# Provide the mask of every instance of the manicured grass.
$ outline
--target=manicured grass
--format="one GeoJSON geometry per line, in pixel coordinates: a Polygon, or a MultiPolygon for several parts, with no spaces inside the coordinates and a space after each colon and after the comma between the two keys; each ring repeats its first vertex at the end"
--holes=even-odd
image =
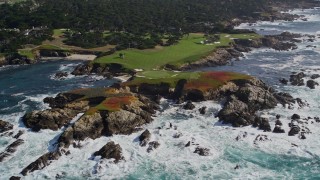
{"type": "Polygon", "coordinates": [[[42,44],[44,45],[40,45],[40,46],[36,48],[39,49],[54,50],[59,50],[70,51],[68,49],[53,45],[47,44],[42,44]]]}
{"type": "Polygon", "coordinates": [[[63,36],[65,31],[67,30],[65,29],[54,29],[53,32],[53,37],[57,37],[55,38],[63,36]]]}
{"type": "Polygon", "coordinates": [[[32,49],[22,49],[18,50],[18,53],[23,56],[25,56],[29,59],[34,60],[35,59],[35,55],[32,49]]]}
{"type": "Polygon", "coordinates": [[[174,88],[179,80],[184,79],[188,82],[184,85],[185,90],[197,89],[202,91],[206,91],[210,89],[215,89],[228,82],[228,81],[240,79],[248,79],[252,77],[247,75],[237,73],[229,72],[182,72],[160,71],[147,71],[139,73],[137,77],[136,77],[131,81],[122,84],[125,86],[134,86],[139,85],[143,83],[150,84],[157,84],[166,83],[170,84],[170,87],[174,88]]]}
{"type": "Polygon", "coordinates": [[[189,36],[185,36],[177,45],[150,50],[142,50],[132,49],[128,50],[120,51],[112,55],[102,57],[95,60],[96,63],[117,63],[122,65],[128,69],[141,69],[145,70],[160,69],[165,65],[168,64],[176,66],[179,66],[183,64],[193,62],[201,58],[206,56],[218,47],[227,46],[233,41],[233,38],[237,38],[248,39],[258,38],[259,36],[255,34],[220,34],[220,43],[214,43],[210,45],[206,45],[199,43],[205,40],[203,34],[190,34],[189,36]],[[125,54],[125,58],[122,60],[119,56],[120,52],[125,54]]]}
{"type": "Polygon", "coordinates": [[[177,82],[182,79],[189,79],[187,80],[194,79],[198,79],[200,76],[201,75],[197,72],[175,72],[162,70],[159,71],[146,71],[138,73],[137,77],[135,77],[133,81],[130,81],[123,84],[124,85],[129,85],[127,86],[134,85],[138,85],[143,83],[152,84],[157,84],[164,83],[171,84],[169,85],[173,88],[175,87],[177,82]]]}

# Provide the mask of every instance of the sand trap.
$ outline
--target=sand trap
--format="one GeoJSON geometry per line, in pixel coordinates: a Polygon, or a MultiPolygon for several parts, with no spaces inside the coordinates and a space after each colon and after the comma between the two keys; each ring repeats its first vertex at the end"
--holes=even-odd
{"type": "Polygon", "coordinates": [[[114,77],[114,78],[119,80],[123,82],[125,82],[129,80],[132,76],[126,75],[122,75],[124,76],[120,76],[114,77]]]}
{"type": "Polygon", "coordinates": [[[94,55],[87,55],[77,54],[73,54],[69,56],[64,59],[71,60],[82,60],[91,61],[93,60],[98,56],[94,55]]]}

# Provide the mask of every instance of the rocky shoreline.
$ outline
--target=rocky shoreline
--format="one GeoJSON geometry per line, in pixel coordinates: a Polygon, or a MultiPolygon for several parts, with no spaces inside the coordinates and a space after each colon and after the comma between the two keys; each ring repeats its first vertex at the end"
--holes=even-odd
{"type": "MultiPolygon", "coordinates": [[[[80,148],[82,141],[88,138],[95,139],[104,136],[110,136],[118,134],[129,134],[142,130],[140,127],[153,121],[153,116],[159,108],[159,98],[163,96],[170,99],[176,100],[177,103],[182,104],[184,109],[194,109],[192,102],[211,100],[222,103],[223,107],[216,115],[222,122],[227,124],[231,123],[234,127],[247,126],[251,125],[258,126],[264,131],[271,131],[268,120],[264,119],[257,115],[257,111],[274,108],[278,104],[287,105],[291,105],[299,101],[288,94],[276,92],[261,81],[252,77],[235,80],[231,80],[217,88],[213,87],[206,90],[188,87],[188,80],[181,80],[177,83],[175,88],[171,89],[164,83],[160,85],[145,84],[137,86],[124,83],[110,88],[100,89],[96,92],[92,92],[93,89],[81,89],[65,93],[61,93],[54,98],[46,98],[43,102],[48,103],[51,108],[46,110],[27,113],[22,119],[24,124],[33,131],[38,131],[42,129],[50,129],[55,131],[62,128],[63,132],[57,140],[54,150],[43,155],[22,170],[20,174],[25,175],[36,170],[40,170],[51,164],[54,160],[58,160],[62,156],[66,156],[70,154],[69,147],[80,148]],[[80,118],[76,119],[75,118],[80,114],[80,118]]],[[[115,159],[115,163],[123,159],[121,154],[122,148],[114,143],[110,142],[92,155],[94,156],[101,156],[102,158],[115,159]]],[[[149,142],[151,134],[146,129],[139,138],[141,146],[148,146],[147,152],[155,151],[161,145],[156,141],[149,142]]],[[[208,155],[209,149],[198,147],[194,153],[204,156],[208,155]]],[[[200,111],[204,114],[207,108],[203,107],[200,111]]],[[[4,127],[10,127],[10,125],[4,125],[4,127]]]]}
{"type": "MultiPolygon", "coordinates": [[[[300,107],[308,105],[299,98],[293,98],[290,94],[277,92],[257,78],[252,77],[243,79],[231,80],[217,88],[210,88],[205,90],[194,88],[187,88],[188,79],[179,79],[174,88],[165,83],[155,84],[144,83],[137,85],[132,85],[124,83],[116,84],[109,88],[100,89],[98,93],[83,89],[62,93],[53,98],[49,97],[43,100],[51,107],[46,110],[27,113],[21,118],[26,127],[35,132],[45,129],[58,130],[63,128],[63,132],[55,144],[55,148],[37,159],[20,172],[24,176],[34,171],[43,169],[62,156],[70,155],[69,147],[81,148],[81,141],[88,139],[96,139],[102,136],[110,136],[120,134],[126,135],[143,130],[142,126],[153,121],[153,117],[159,108],[159,102],[162,97],[172,100],[179,104],[185,109],[190,110],[195,108],[192,102],[199,102],[209,100],[213,100],[222,104],[222,109],[215,114],[223,124],[230,124],[234,127],[250,126],[257,127],[263,131],[277,133],[286,133],[281,127],[283,123],[279,120],[274,128],[270,126],[268,119],[259,116],[258,112],[264,110],[275,108],[279,104],[290,107],[297,103],[300,107]]],[[[248,52],[255,48],[267,47],[277,50],[289,50],[298,47],[294,44],[298,42],[302,35],[287,33],[282,33],[281,35],[269,36],[256,40],[236,40],[231,48],[220,48],[207,57],[191,64],[184,65],[178,69],[167,67],[167,69],[182,70],[188,70],[206,66],[219,66],[228,64],[233,59],[241,57],[243,52],[248,52]]],[[[107,65],[91,64],[80,65],[71,73],[75,75],[83,75],[98,74],[109,78],[120,75],[127,74],[134,76],[135,72],[127,71],[117,64],[107,65]]],[[[114,159],[114,163],[124,160],[121,146],[112,141],[101,148],[93,150],[92,157],[99,156],[106,159],[114,159]]],[[[151,133],[146,129],[138,138],[141,146],[147,146],[147,153],[156,150],[161,144],[156,141],[150,141],[151,133]]],[[[17,147],[24,142],[20,137],[23,132],[16,135],[16,141],[8,146],[0,155],[0,162],[15,152],[17,147]]],[[[289,136],[298,135],[302,139],[306,137],[299,126],[300,115],[294,114],[290,126],[289,136]]],[[[292,74],[289,81],[293,85],[305,85],[302,79],[306,76],[302,73],[292,74]]],[[[0,134],[10,135],[13,126],[4,121],[0,121],[0,134]]],[[[197,147],[194,152],[201,156],[209,155],[209,150],[203,147],[197,147]]],[[[312,89],[317,85],[310,79],[306,85],[312,89]]],[[[205,115],[206,107],[199,109],[200,113],[205,115]]],[[[319,78],[315,74],[311,79],[319,78]]],[[[256,137],[258,142],[262,137],[256,137]]],[[[185,146],[190,146],[190,141],[185,146]]],[[[282,82],[288,82],[285,78],[282,82]]]]}

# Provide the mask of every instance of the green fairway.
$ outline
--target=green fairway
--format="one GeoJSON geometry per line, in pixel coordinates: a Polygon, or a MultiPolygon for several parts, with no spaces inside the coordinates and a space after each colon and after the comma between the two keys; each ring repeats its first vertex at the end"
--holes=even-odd
{"type": "Polygon", "coordinates": [[[185,36],[178,44],[166,47],[158,47],[154,49],[142,50],[133,49],[120,51],[115,54],[107,56],[102,57],[95,60],[96,63],[117,63],[122,65],[128,69],[141,69],[146,70],[159,69],[163,66],[167,64],[178,66],[187,63],[196,61],[201,58],[206,56],[218,47],[229,46],[229,43],[233,41],[233,38],[250,39],[257,38],[260,36],[256,34],[220,34],[220,42],[206,45],[200,43],[205,40],[203,34],[190,34],[189,36],[185,36]],[[125,58],[121,59],[118,55],[121,53],[125,54],[125,58]]]}
{"type": "Polygon", "coordinates": [[[247,79],[252,77],[242,74],[230,72],[176,72],[161,70],[159,71],[151,71],[139,72],[133,80],[128,82],[124,83],[124,85],[131,86],[139,85],[144,83],[151,84],[158,84],[165,83],[169,84],[171,88],[175,87],[179,80],[183,79],[188,80],[184,88],[191,89],[197,89],[205,91],[209,89],[214,89],[219,87],[227,82],[231,80],[242,79],[247,79]]]}
{"type": "Polygon", "coordinates": [[[53,32],[53,37],[59,37],[63,35],[65,34],[63,33],[67,30],[65,29],[54,29],[53,32]]]}
{"type": "Polygon", "coordinates": [[[23,56],[25,56],[29,59],[34,60],[35,59],[35,55],[32,51],[32,49],[21,49],[17,51],[19,52],[18,53],[23,56]]]}

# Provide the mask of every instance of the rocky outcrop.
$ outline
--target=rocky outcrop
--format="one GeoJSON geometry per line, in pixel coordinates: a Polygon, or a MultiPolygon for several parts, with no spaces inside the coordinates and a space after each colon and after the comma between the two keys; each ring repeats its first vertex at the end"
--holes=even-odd
{"type": "Polygon", "coordinates": [[[57,72],[54,77],[56,79],[63,79],[67,77],[68,76],[68,72],[64,72],[60,71],[61,72],[57,72]]]}
{"type": "Polygon", "coordinates": [[[257,79],[253,78],[254,79],[236,81],[230,82],[228,84],[221,88],[220,93],[227,95],[227,100],[224,104],[223,108],[217,115],[222,122],[226,123],[230,123],[235,127],[253,125],[265,131],[271,131],[271,128],[268,122],[256,116],[256,112],[260,110],[269,109],[274,108],[278,104],[282,104],[282,105],[295,103],[295,100],[289,95],[285,94],[276,92],[261,81],[257,79]]]}
{"type": "Polygon", "coordinates": [[[291,85],[296,86],[304,86],[305,84],[303,78],[307,76],[302,72],[299,72],[301,73],[291,75],[290,78],[291,85]]]}
{"type": "Polygon", "coordinates": [[[67,57],[71,55],[70,52],[62,50],[57,50],[43,49],[39,49],[39,53],[41,57],[67,57]]]}
{"type": "Polygon", "coordinates": [[[190,101],[186,101],[188,102],[182,107],[186,110],[191,110],[195,109],[195,105],[190,101]]]}
{"type": "Polygon", "coordinates": [[[320,75],[318,74],[313,74],[312,76],[311,74],[311,79],[314,79],[312,80],[317,79],[320,77],[320,75]]]}
{"type": "Polygon", "coordinates": [[[196,147],[195,151],[193,152],[201,156],[209,156],[210,154],[210,149],[201,147],[196,147]]]}
{"type": "Polygon", "coordinates": [[[156,149],[160,146],[160,143],[157,141],[151,141],[153,142],[149,142],[148,146],[149,144],[149,147],[147,149],[148,154],[149,153],[156,149]]]}
{"type": "Polygon", "coordinates": [[[192,63],[183,65],[184,66],[178,67],[170,66],[166,66],[166,68],[170,69],[179,70],[183,70],[194,69],[200,67],[204,67],[208,66],[212,67],[217,66],[227,65],[231,59],[236,58],[243,56],[243,54],[235,49],[231,48],[219,48],[217,49],[209,55],[204,58],[192,63]]]}
{"type": "Polygon", "coordinates": [[[146,130],[139,136],[140,146],[146,146],[148,142],[149,142],[151,137],[151,132],[150,134],[149,130],[146,130]]]}
{"type": "Polygon", "coordinates": [[[205,107],[201,107],[199,110],[200,114],[204,115],[205,113],[206,115],[207,107],[203,106],[205,107]]]}
{"type": "MultiPolygon", "coordinates": [[[[32,112],[25,115],[23,121],[26,125],[34,130],[44,129],[48,128],[49,129],[55,130],[64,125],[68,125],[66,129],[57,140],[56,146],[56,150],[48,153],[42,156],[23,170],[21,174],[25,175],[29,172],[40,169],[49,165],[51,160],[55,160],[64,154],[67,154],[69,146],[75,142],[79,142],[88,138],[95,139],[104,136],[111,136],[115,134],[130,134],[139,130],[139,127],[152,121],[152,115],[157,107],[157,105],[152,101],[144,96],[131,93],[125,89],[119,89],[108,88],[100,90],[96,90],[95,95],[91,96],[92,90],[85,89],[79,92],[71,92],[64,94],[60,94],[54,98],[45,99],[53,109],[32,112]],[[75,122],[70,124],[71,116],[75,116],[79,113],[85,113],[75,122]],[[98,109],[94,107],[99,104],[106,109],[98,109]],[[102,93],[99,95],[96,93],[102,93]]],[[[118,145],[108,144],[95,154],[103,156],[107,158],[115,157],[117,163],[120,157],[118,145]]]]}
{"type": "Polygon", "coordinates": [[[95,156],[101,156],[101,158],[106,159],[114,159],[114,163],[118,163],[119,161],[124,159],[124,157],[122,155],[122,149],[120,145],[118,144],[116,144],[112,141],[103,146],[99,151],[98,151],[93,154],[95,156]]]}
{"type": "Polygon", "coordinates": [[[3,133],[13,129],[13,125],[8,122],[1,120],[0,121],[0,133],[3,133]]]}
{"type": "Polygon", "coordinates": [[[319,84],[313,80],[308,80],[307,83],[307,87],[309,87],[311,89],[315,89],[315,86],[319,86],[319,84]]]}
{"type": "Polygon", "coordinates": [[[0,162],[3,162],[5,159],[6,158],[10,156],[14,153],[16,152],[18,146],[19,146],[24,143],[24,140],[20,139],[17,140],[12,143],[6,148],[4,152],[0,153],[0,162]]]}
{"type": "Polygon", "coordinates": [[[17,53],[13,53],[13,54],[8,55],[5,57],[0,57],[0,68],[1,66],[12,65],[18,65],[33,64],[37,62],[37,58],[33,60],[28,58],[25,56],[21,56],[21,55],[17,53]]]}
{"type": "Polygon", "coordinates": [[[21,174],[25,176],[29,173],[32,172],[36,170],[40,170],[51,164],[53,160],[55,160],[59,159],[60,156],[61,158],[61,153],[59,152],[48,152],[40,157],[35,161],[30,164],[25,168],[22,170],[21,174]]]}
{"type": "Polygon", "coordinates": [[[89,101],[83,101],[79,102],[75,102],[67,105],[63,108],[57,108],[41,111],[35,111],[28,113],[27,114],[23,116],[22,120],[26,126],[26,127],[30,128],[34,131],[38,131],[41,129],[46,129],[57,130],[62,127],[68,124],[76,115],[89,109],[88,102],[89,101]]]}
{"type": "Polygon", "coordinates": [[[83,63],[85,64],[81,64],[76,67],[71,74],[74,75],[78,76],[81,75],[87,75],[94,74],[101,75],[105,77],[110,78],[113,76],[117,76],[125,74],[134,74],[134,72],[133,71],[129,71],[123,68],[122,65],[118,64],[108,64],[90,63],[83,63]]]}

